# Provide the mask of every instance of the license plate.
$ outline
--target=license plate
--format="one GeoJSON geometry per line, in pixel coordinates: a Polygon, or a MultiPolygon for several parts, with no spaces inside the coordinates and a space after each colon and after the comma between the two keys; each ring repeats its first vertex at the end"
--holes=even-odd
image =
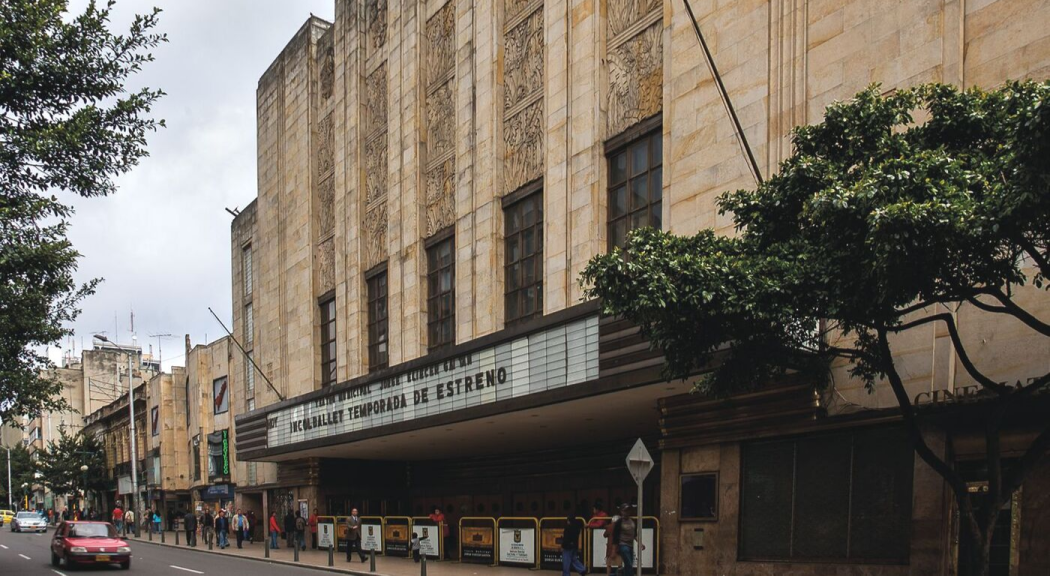
{"type": "Polygon", "coordinates": [[[111,562],[111,556],[105,555],[99,555],[97,556],[96,557],[96,561],[99,562],[111,562]]]}

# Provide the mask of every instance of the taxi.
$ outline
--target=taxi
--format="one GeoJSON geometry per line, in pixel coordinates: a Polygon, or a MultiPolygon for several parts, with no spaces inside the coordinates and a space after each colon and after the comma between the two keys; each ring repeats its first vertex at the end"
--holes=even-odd
{"type": "Polygon", "coordinates": [[[0,510],[0,528],[6,523],[10,523],[13,518],[14,518],[15,514],[12,510],[0,510]]]}

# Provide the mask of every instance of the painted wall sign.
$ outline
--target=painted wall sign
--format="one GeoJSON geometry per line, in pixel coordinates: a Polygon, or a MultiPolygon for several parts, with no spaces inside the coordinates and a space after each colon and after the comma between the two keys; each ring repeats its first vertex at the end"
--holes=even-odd
{"type": "Polygon", "coordinates": [[[590,381],[598,377],[598,316],[593,316],[504,343],[391,376],[383,380],[362,384],[274,412],[267,418],[267,446],[273,448],[464,409],[590,381]]]}
{"type": "Polygon", "coordinates": [[[536,561],[535,528],[499,528],[499,559],[501,563],[521,564],[534,565],[536,561]]]}

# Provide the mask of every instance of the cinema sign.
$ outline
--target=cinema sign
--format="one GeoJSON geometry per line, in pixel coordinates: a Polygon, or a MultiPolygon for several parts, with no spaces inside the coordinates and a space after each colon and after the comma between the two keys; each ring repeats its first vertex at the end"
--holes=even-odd
{"type": "Polygon", "coordinates": [[[582,383],[598,377],[598,316],[594,315],[579,320],[393,375],[376,381],[367,382],[273,412],[267,418],[267,447],[273,448],[456,411],[582,383]]]}

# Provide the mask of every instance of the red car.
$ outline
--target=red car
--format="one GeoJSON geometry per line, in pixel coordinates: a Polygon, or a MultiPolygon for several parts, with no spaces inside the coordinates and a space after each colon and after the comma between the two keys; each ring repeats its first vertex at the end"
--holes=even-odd
{"type": "Polygon", "coordinates": [[[131,561],[131,550],[127,542],[119,538],[115,527],[108,522],[88,521],[65,521],[55,531],[51,545],[51,564],[57,568],[63,561],[67,567],[95,564],[119,564],[122,569],[129,569],[131,561]]]}

